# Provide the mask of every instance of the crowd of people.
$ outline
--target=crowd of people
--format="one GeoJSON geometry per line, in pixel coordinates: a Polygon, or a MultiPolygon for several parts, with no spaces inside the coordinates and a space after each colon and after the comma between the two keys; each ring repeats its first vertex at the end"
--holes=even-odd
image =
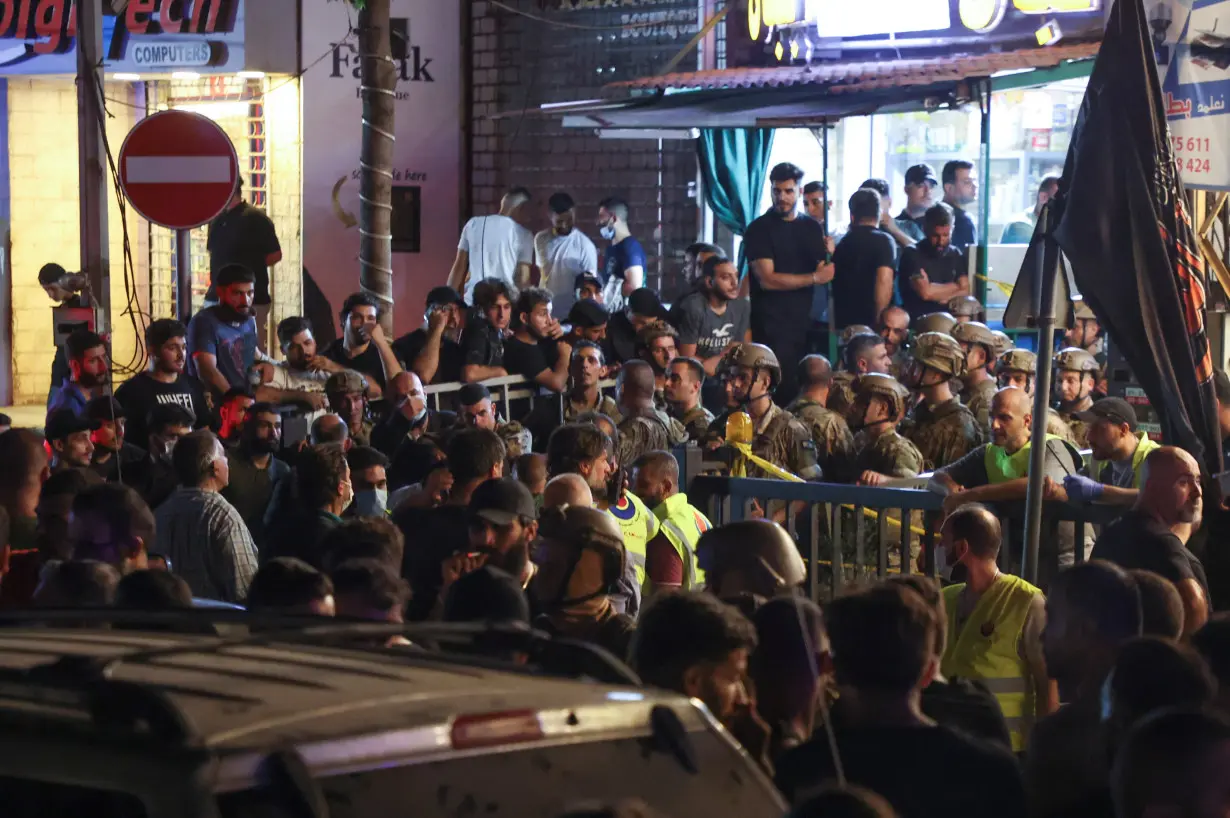
{"type": "MultiPolygon", "coordinates": [[[[886,218],[887,186],[872,180],[851,198],[852,228],[835,243],[815,217],[795,212],[799,195],[823,214],[823,196],[791,165],[772,170],[773,209],[747,230],[750,299],[733,262],[711,244],[687,249],[687,294],[668,309],[643,283],[644,255],[628,228],[628,205],[610,198],[599,208],[606,264],[575,226],[575,203],[565,193],[551,196],[552,227],[534,237],[515,220],[530,194],[511,190],[498,213],[467,224],[449,283],[429,292],[424,326],[395,340],[381,330],[381,302],[357,292],[341,306],[342,338],[318,351],[311,321],[291,316],[276,326],[277,359],[260,351],[251,268],[220,263],[212,278],[218,301],[184,323],[159,318],[145,332],[149,367],[111,392],[106,339],[79,329],[63,348],[68,373],[52,395],[42,433],[0,421],[0,607],[111,608],[154,612],[224,604],[263,614],[389,622],[512,622],[591,643],[626,661],[645,682],[699,699],[773,779],[799,815],[1220,815],[1230,803],[1221,770],[1230,762],[1230,631],[1198,554],[1214,559],[1223,513],[1203,503],[1200,469],[1191,456],[1143,434],[1131,403],[1104,395],[1104,347],[1096,317],[1083,305],[1055,358],[1057,408],[1047,417],[1046,499],[1123,506],[1124,515],[1092,537],[1065,524],[1045,543],[1036,585],[1019,577],[1018,522],[1028,476],[1037,356],[982,323],[955,244],[973,241],[971,166],[950,162],[939,181],[926,165],[910,169],[901,217],[886,218]],[[769,504],[753,519],[716,526],[688,498],[675,447],[726,451],[727,420],[746,412],[756,458],[805,480],[878,486],[930,472],[927,489],[945,495],[934,559],[940,582],[903,563],[899,575],[860,584],[821,607],[804,596],[808,571],[780,510],[769,504]],[[841,337],[839,360],[825,358],[812,319],[816,286],[832,285],[841,337]],[[537,394],[518,416],[505,418],[485,379],[520,374],[537,394]],[[459,382],[449,411],[430,406],[423,385],[459,382]]],[[[1217,373],[1223,434],[1230,439],[1230,378],[1217,373]]],[[[749,476],[775,474],[752,461],[749,476]]]]}

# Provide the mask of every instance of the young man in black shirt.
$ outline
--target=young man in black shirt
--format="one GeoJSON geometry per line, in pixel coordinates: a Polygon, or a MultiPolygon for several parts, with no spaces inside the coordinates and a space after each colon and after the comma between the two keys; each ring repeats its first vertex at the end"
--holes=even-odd
{"type": "Polygon", "coordinates": [[[1151,571],[1171,581],[1178,589],[1184,605],[1184,635],[1189,636],[1202,626],[1209,617],[1208,586],[1203,566],[1185,544],[1191,530],[1200,526],[1203,510],[1200,468],[1194,458],[1184,450],[1173,447],[1160,447],[1146,457],[1141,491],[1133,509],[1106,528],[1095,543],[1092,558],[1110,561],[1127,570],[1140,569],[1151,571]]]}
{"type": "Polygon", "coordinates": [[[856,191],[849,200],[851,227],[834,252],[835,275],[832,284],[836,328],[840,330],[852,325],[875,326],[881,313],[892,303],[894,273],[896,265],[896,250],[894,240],[879,228],[882,207],[880,195],[873,189],[863,188],[856,191]]]}
{"type": "Polygon", "coordinates": [[[927,209],[924,218],[924,240],[902,251],[898,281],[904,309],[914,317],[947,310],[948,301],[954,296],[969,294],[969,284],[965,269],[963,253],[951,244],[954,218],[952,208],[941,202],[927,209]]]}
{"type": "Polygon", "coordinates": [[[134,445],[149,450],[149,433],[148,420],[153,409],[160,405],[178,405],[192,415],[194,428],[205,428],[212,420],[204,388],[200,381],[185,372],[187,360],[186,326],[174,319],[158,319],[151,323],[145,333],[146,350],[149,357],[149,368],[122,384],[115,392],[115,398],[124,409],[127,417],[126,440],[134,445]]]}
{"type": "MultiPolygon", "coordinates": [[[[268,268],[282,260],[282,250],[273,224],[264,211],[245,202],[243,198],[242,181],[240,176],[229,208],[209,225],[207,248],[210,254],[211,273],[231,264],[239,264],[253,271],[256,276],[254,301],[259,347],[263,352],[267,348],[268,320],[271,302],[268,268]]],[[[206,303],[218,301],[212,281],[206,296],[206,303]]]]}
{"type": "Polygon", "coordinates": [[[523,291],[518,298],[516,310],[516,328],[512,337],[504,342],[504,365],[509,374],[519,375],[549,391],[562,392],[567,386],[571,347],[563,338],[562,326],[551,315],[551,292],[544,288],[530,288],[523,291]]]}
{"type": "Polygon", "coordinates": [[[459,293],[447,285],[431,289],[427,296],[425,326],[404,336],[393,343],[393,351],[403,366],[413,370],[425,384],[456,382],[461,380],[461,372],[464,355],[459,343],[465,323],[465,304],[459,293]]]}
{"type": "Polygon", "coordinates": [[[977,181],[973,174],[974,164],[965,160],[953,160],[946,163],[942,171],[943,201],[952,207],[954,215],[953,227],[951,237],[952,244],[961,250],[969,246],[978,244],[977,229],[965,208],[977,201],[977,181]]]}
{"type": "Polygon", "coordinates": [[[328,346],[323,353],[325,358],[335,363],[338,367],[328,369],[332,374],[347,369],[357,371],[366,376],[369,384],[369,396],[374,400],[381,398],[387,381],[402,371],[395,355],[379,324],[380,308],[376,298],[364,292],[350,294],[339,313],[344,336],[328,346]]]}
{"type": "Polygon", "coordinates": [[[504,366],[504,345],[507,338],[513,313],[513,303],[517,298],[517,291],[501,279],[489,278],[476,283],[473,293],[474,314],[468,323],[462,342],[463,351],[462,380],[466,382],[480,381],[509,375],[504,366]]]}
{"type": "MultiPolygon", "coordinates": [[[[745,254],[750,263],[751,329],[753,341],[769,346],[781,361],[796,362],[806,353],[814,286],[833,281],[834,267],[828,260],[832,248],[820,223],[799,213],[797,207],[803,170],[790,163],[781,163],[772,169],[770,176],[773,204],[771,209],[750,224],[744,236],[745,254]]],[[[792,400],[797,390],[795,367],[791,364],[783,369],[782,383],[777,386],[776,398],[784,404],[792,400]]]]}

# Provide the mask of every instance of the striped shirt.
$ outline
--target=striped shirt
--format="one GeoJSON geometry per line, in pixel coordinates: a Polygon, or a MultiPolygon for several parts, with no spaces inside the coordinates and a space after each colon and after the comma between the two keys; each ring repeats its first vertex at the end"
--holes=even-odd
{"type": "Polygon", "coordinates": [[[229,602],[242,602],[257,568],[257,551],[252,538],[238,511],[219,494],[194,488],[180,487],[156,510],[157,552],[167,555],[177,572],[188,584],[194,596],[229,602]]]}

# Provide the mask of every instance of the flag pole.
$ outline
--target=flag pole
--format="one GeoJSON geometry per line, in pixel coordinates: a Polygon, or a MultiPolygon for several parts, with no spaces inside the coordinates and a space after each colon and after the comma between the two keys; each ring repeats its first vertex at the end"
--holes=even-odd
{"type": "Polygon", "coordinates": [[[1021,577],[1036,585],[1038,576],[1044,488],[1044,471],[1047,446],[1045,437],[1051,388],[1055,321],[1055,286],[1059,257],[1057,244],[1051,234],[1051,209],[1048,203],[1043,208],[1039,216],[1041,243],[1036,252],[1037,268],[1033,283],[1033,302],[1037,307],[1035,318],[1038,334],[1037,367],[1035,376],[1030,459],[1026,500],[1025,545],[1021,577]]]}

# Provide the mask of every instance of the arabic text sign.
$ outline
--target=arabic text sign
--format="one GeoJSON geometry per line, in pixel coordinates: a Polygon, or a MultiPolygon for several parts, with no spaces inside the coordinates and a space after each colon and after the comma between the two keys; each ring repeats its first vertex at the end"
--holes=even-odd
{"type": "Polygon", "coordinates": [[[1206,189],[1230,189],[1230,112],[1226,107],[1230,94],[1230,0],[1161,0],[1147,7],[1166,104],[1167,116],[1176,164],[1186,186],[1206,189]]]}

